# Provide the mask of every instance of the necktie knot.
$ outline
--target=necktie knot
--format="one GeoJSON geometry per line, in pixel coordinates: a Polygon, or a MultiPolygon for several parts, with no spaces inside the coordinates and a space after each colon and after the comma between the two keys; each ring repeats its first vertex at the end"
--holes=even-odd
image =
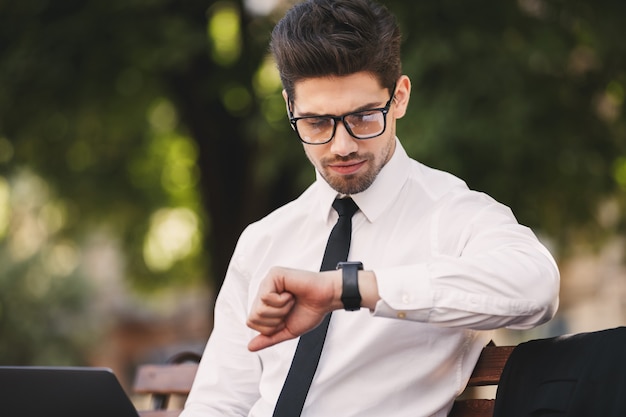
{"type": "Polygon", "coordinates": [[[337,212],[340,218],[341,217],[345,216],[352,217],[359,209],[356,203],[350,198],[336,198],[333,203],[332,206],[337,212]]]}

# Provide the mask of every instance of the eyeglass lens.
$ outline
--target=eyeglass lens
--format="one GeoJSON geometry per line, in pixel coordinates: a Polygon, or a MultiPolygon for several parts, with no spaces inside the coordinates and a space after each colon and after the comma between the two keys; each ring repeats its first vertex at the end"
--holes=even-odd
{"type": "Polygon", "coordinates": [[[346,115],[342,118],[324,117],[309,117],[296,120],[296,129],[303,140],[310,143],[315,143],[326,142],[334,135],[336,127],[337,120],[342,120],[346,128],[351,135],[359,139],[365,139],[380,135],[383,131],[385,126],[385,120],[384,113],[380,110],[370,110],[346,115]]]}

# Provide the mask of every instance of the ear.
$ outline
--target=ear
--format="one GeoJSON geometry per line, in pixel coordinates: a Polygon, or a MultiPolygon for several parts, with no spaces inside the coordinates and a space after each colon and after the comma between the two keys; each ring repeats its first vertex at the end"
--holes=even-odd
{"type": "Polygon", "coordinates": [[[285,100],[286,108],[287,113],[289,113],[289,99],[287,93],[285,89],[283,89],[282,92],[283,99],[285,100]]]}
{"type": "Polygon", "coordinates": [[[397,81],[395,94],[394,101],[394,105],[392,109],[394,117],[398,119],[402,117],[406,114],[406,110],[408,106],[411,90],[411,82],[408,76],[402,75],[397,81]]]}

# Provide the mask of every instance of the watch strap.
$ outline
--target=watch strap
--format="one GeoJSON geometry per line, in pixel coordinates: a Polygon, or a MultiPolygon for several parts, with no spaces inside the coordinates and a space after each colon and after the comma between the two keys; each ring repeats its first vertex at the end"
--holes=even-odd
{"type": "Polygon", "coordinates": [[[356,311],[361,309],[361,297],[358,284],[358,271],[363,269],[363,264],[360,262],[338,262],[337,269],[342,269],[342,293],[341,300],[344,306],[344,309],[348,311],[356,311]]]}

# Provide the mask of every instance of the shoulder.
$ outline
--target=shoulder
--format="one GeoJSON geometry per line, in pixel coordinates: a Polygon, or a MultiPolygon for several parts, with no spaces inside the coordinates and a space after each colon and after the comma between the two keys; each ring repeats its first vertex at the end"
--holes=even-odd
{"type": "Polygon", "coordinates": [[[408,184],[409,187],[418,187],[421,191],[422,198],[426,198],[441,211],[466,220],[479,214],[485,210],[502,214],[510,220],[515,220],[509,208],[486,193],[469,188],[465,181],[451,173],[430,167],[416,161],[412,160],[408,184]]]}
{"type": "Polygon", "coordinates": [[[429,197],[434,201],[438,201],[445,196],[452,194],[470,191],[465,181],[456,176],[451,173],[434,168],[428,166],[415,160],[411,159],[410,170],[408,178],[408,186],[413,187],[418,187],[429,197]]]}
{"type": "Polygon", "coordinates": [[[248,225],[241,235],[239,240],[238,247],[244,244],[251,245],[256,245],[266,243],[268,239],[272,239],[294,229],[308,221],[318,206],[316,201],[315,184],[313,184],[304,191],[298,198],[287,203],[277,208],[262,218],[248,225]]]}

